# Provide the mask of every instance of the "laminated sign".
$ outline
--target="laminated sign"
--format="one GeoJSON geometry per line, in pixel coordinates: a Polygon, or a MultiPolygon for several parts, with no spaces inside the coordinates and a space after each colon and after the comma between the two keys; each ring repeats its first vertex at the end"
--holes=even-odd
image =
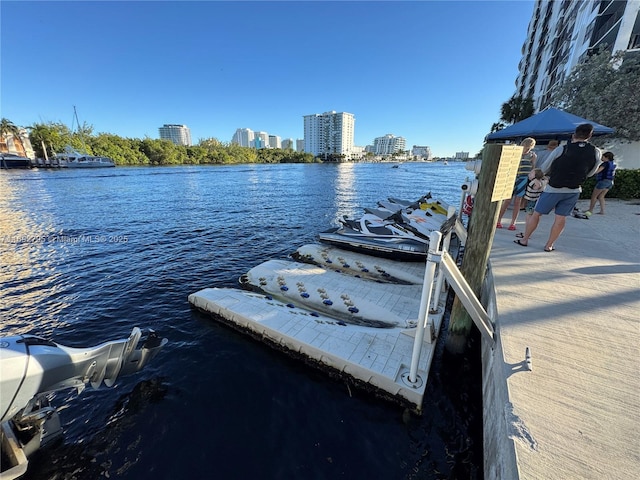
{"type": "Polygon", "coordinates": [[[504,145],[502,148],[492,195],[491,202],[508,199],[512,198],[516,175],[522,155],[523,147],[515,145],[504,145]]]}

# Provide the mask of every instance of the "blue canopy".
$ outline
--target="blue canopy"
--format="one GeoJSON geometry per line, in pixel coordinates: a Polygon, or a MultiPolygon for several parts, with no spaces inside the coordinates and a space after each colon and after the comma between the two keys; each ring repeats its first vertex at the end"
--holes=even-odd
{"type": "Polygon", "coordinates": [[[516,140],[527,137],[531,137],[537,140],[546,139],[556,139],[561,140],[570,138],[578,125],[585,123],[589,123],[593,125],[594,129],[593,136],[602,135],[614,133],[614,129],[552,107],[549,107],[541,112],[496,132],[487,135],[485,141],[516,140]]]}

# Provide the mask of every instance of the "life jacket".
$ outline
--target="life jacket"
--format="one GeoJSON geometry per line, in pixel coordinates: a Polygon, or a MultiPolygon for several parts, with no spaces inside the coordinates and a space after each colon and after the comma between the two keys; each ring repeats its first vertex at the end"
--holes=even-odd
{"type": "Polygon", "coordinates": [[[563,153],[552,162],[549,172],[549,184],[555,188],[569,188],[574,189],[579,188],[586,179],[588,174],[596,166],[596,148],[585,140],[566,144],[563,153]]]}
{"type": "Polygon", "coordinates": [[[526,187],[524,197],[526,200],[533,201],[537,200],[541,194],[544,188],[544,184],[541,180],[533,179],[528,182],[526,187]]]}
{"type": "Polygon", "coordinates": [[[603,162],[604,169],[596,175],[596,180],[613,180],[615,175],[615,171],[617,166],[614,162],[610,160],[610,161],[603,162]]]}

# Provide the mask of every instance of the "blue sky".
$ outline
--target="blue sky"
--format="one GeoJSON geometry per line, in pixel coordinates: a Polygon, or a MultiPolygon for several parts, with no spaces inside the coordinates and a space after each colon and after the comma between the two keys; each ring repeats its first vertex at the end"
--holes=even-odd
{"type": "Polygon", "coordinates": [[[404,137],[408,145],[429,145],[435,156],[452,156],[458,151],[478,152],[492,124],[499,119],[501,105],[513,95],[523,43],[534,6],[533,0],[499,1],[326,1],[233,1],[138,1],[84,1],[72,2],[3,0],[0,4],[1,115],[19,126],[61,121],[71,127],[75,105],[81,121],[94,126],[94,133],[106,132],[129,138],[158,138],[158,128],[166,123],[186,124],[191,130],[193,141],[213,137],[228,143],[237,128],[249,128],[286,138],[303,138],[303,116],[332,110],[355,114],[355,144],[363,146],[388,133],[404,137]]]}

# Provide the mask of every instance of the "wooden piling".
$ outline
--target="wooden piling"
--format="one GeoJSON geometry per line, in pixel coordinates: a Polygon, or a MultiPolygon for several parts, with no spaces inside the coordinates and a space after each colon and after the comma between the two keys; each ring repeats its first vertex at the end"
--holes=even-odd
{"type": "MultiPolygon", "coordinates": [[[[501,202],[506,198],[510,198],[515,180],[515,175],[522,152],[522,147],[498,144],[487,144],[484,148],[482,163],[478,179],[478,186],[474,201],[473,210],[468,223],[468,234],[461,269],[462,274],[478,298],[485,277],[501,202]]],[[[446,343],[446,351],[457,354],[464,352],[473,321],[458,298],[455,297],[450,318],[448,337],[446,343]]]]}

